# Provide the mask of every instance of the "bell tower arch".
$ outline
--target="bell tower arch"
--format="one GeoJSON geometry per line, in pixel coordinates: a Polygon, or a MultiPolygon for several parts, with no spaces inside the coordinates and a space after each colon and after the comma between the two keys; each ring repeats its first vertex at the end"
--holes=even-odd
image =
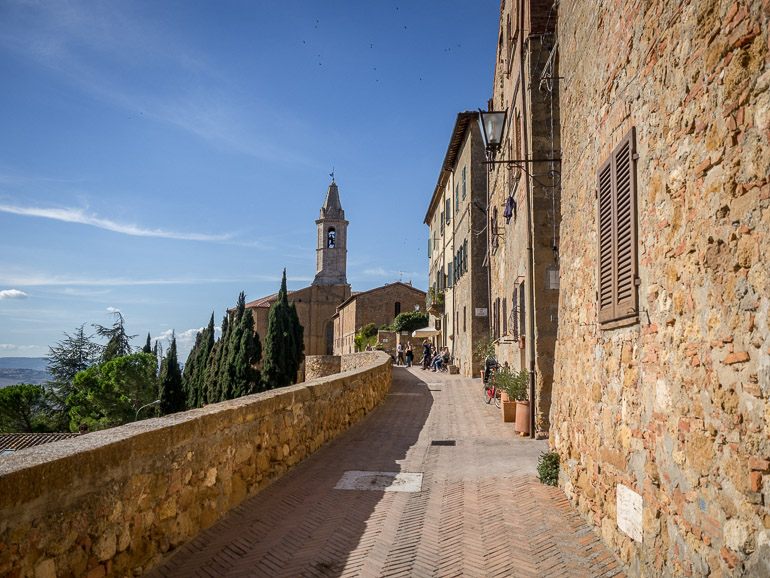
{"type": "Polygon", "coordinates": [[[316,223],[318,231],[317,244],[317,260],[316,275],[312,285],[328,285],[347,284],[346,273],[346,259],[347,251],[346,246],[348,221],[345,220],[344,211],[341,206],[337,185],[332,177],[332,181],[329,186],[324,204],[320,210],[320,216],[316,223]]]}

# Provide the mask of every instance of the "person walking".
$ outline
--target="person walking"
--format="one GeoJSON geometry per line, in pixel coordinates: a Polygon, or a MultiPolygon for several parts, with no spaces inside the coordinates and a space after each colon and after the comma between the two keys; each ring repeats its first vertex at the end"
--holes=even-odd
{"type": "Polygon", "coordinates": [[[397,365],[405,365],[404,350],[404,348],[400,341],[397,347],[397,365]]]}
{"type": "Polygon", "coordinates": [[[422,358],[423,366],[423,370],[427,370],[429,368],[429,364],[432,356],[431,351],[431,346],[430,341],[426,338],[423,343],[423,360],[422,358]]]}

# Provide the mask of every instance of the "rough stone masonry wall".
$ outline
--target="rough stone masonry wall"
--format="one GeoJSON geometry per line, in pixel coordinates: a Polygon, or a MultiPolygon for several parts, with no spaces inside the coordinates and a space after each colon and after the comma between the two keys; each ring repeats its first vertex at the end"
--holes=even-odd
{"type": "Polygon", "coordinates": [[[249,396],[199,409],[93,433],[76,439],[44,445],[0,458],[0,575],[46,577],[125,575],[139,574],[158,562],[162,557],[226,515],[228,511],[284,474],[287,470],[353,424],[383,400],[391,384],[391,359],[375,352],[360,359],[347,359],[345,366],[369,365],[303,384],[249,396]]]}
{"type": "Polygon", "coordinates": [[[636,575],[757,575],[760,559],[770,560],[770,438],[770,269],[768,262],[770,223],[770,70],[768,56],[770,2],[723,0],[642,2],[627,0],[563,0],[558,7],[562,86],[562,172],[561,289],[551,445],[562,455],[561,487],[636,575]],[[598,167],[632,125],[637,128],[637,182],[640,282],[640,323],[622,329],[600,330],[596,324],[596,175],[598,167]],[[639,515],[616,500],[621,484],[641,498],[639,515]],[[642,534],[635,540],[617,526],[620,518],[638,526],[642,534]]]}

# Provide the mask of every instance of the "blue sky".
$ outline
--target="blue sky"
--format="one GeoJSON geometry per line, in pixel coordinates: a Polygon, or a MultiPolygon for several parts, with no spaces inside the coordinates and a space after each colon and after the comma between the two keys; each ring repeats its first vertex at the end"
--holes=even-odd
{"type": "Polygon", "coordinates": [[[49,346],[82,324],[111,324],[110,311],[121,310],[137,345],[177,331],[184,361],[195,333],[214,311],[217,323],[243,290],[249,300],[276,292],[285,266],[290,290],[309,285],[315,273],[316,222],[333,170],[348,221],[348,280],[357,292],[401,279],[427,289],[427,229],[423,222],[457,112],[483,107],[491,94],[500,2],[447,0],[399,2],[307,1],[183,1],[105,2],[5,0],[0,6],[0,170],[0,356],[46,356],[49,346]]]}

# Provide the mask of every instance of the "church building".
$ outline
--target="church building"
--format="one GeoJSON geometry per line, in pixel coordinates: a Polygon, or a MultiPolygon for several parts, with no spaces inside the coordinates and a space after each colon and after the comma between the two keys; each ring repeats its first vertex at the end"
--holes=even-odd
{"type": "MultiPolygon", "coordinates": [[[[328,190],[317,221],[316,274],[313,282],[310,286],[294,291],[288,291],[288,300],[295,303],[300,323],[304,329],[305,355],[330,355],[335,353],[335,320],[340,307],[358,294],[351,292],[346,273],[347,243],[347,221],[341,205],[337,186],[333,178],[328,190]]],[[[378,296],[377,303],[367,307],[365,315],[357,315],[354,332],[370,322],[376,322],[378,326],[392,323],[403,302],[406,311],[414,309],[412,293],[420,293],[419,303],[424,303],[425,294],[401,282],[388,287],[402,286],[409,293],[410,301],[399,293],[373,290],[364,293],[375,292],[378,296]]],[[[277,293],[248,303],[246,307],[252,309],[256,330],[263,340],[267,332],[270,308],[277,299],[277,293]]]]}
{"type": "MultiPolygon", "coordinates": [[[[288,291],[288,300],[295,303],[300,323],[304,327],[305,355],[324,355],[332,353],[334,340],[334,326],[332,320],[338,306],[351,295],[350,286],[347,282],[346,263],[347,222],[342,208],[336,183],[332,180],[328,188],[326,198],[317,221],[316,275],[313,282],[310,286],[294,291],[288,291]]],[[[263,340],[267,333],[269,309],[277,299],[277,293],[248,303],[245,306],[252,309],[255,321],[255,329],[263,340]]]]}

